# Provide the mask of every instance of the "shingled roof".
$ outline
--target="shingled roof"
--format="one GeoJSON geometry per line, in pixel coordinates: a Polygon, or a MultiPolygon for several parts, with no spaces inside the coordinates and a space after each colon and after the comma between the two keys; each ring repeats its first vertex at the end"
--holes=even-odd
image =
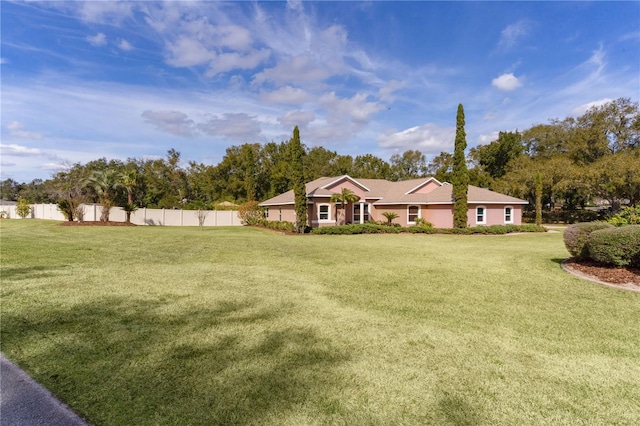
{"type": "MultiPolygon", "coordinates": [[[[453,204],[452,185],[440,182],[433,178],[423,178],[394,182],[381,179],[354,179],[347,175],[335,177],[322,177],[306,184],[307,196],[312,203],[314,198],[327,198],[337,192],[326,188],[334,183],[344,180],[348,180],[362,188],[365,194],[364,199],[376,205],[420,204],[424,205],[435,204],[453,204]],[[426,193],[419,193],[415,192],[431,181],[439,186],[426,193]]],[[[528,204],[527,201],[482,188],[470,185],[468,192],[468,203],[477,204],[528,204]]],[[[294,204],[294,194],[291,190],[260,203],[261,206],[268,206],[294,204]]]]}

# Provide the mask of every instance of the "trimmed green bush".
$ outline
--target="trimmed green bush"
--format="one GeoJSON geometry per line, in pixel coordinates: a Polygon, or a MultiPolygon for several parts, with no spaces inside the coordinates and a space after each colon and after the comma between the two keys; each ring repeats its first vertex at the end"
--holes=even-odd
{"type": "Polygon", "coordinates": [[[589,258],[589,253],[588,244],[591,233],[595,231],[613,227],[614,226],[604,222],[589,222],[587,223],[581,223],[570,225],[564,232],[563,237],[565,245],[570,254],[577,259],[585,259],[589,258]]]}
{"type": "Polygon", "coordinates": [[[394,226],[381,225],[372,223],[366,223],[364,224],[355,224],[340,226],[335,226],[316,228],[312,230],[312,234],[333,235],[350,235],[357,234],[390,233],[455,234],[463,235],[482,234],[498,235],[516,232],[547,232],[545,227],[534,225],[502,225],[482,226],[470,228],[435,228],[427,226],[413,226],[405,228],[394,226]]]}
{"type": "Polygon", "coordinates": [[[362,224],[352,224],[340,226],[332,226],[316,228],[312,230],[312,234],[335,235],[343,235],[366,234],[389,233],[400,233],[404,231],[404,229],[400,227],[384,225],[380,225],[373,223],[366,223],[362,224]]]}
{"type": "Polygon", "coordinates": [[[588,244],[589,254],[593,260],[604,263],[619,266],[640,266],[640,225],[630,225],[622,227],[598,230],[591,233],[588,244]]]}
{"type": "Polygon", "coordinates": [[[266,219],[262,218],[256,218],[254,217],[247,220],[245,224],[251,226],[258,226],[270,229],[288,232],[295,232],[295,226],[293,223],[285,221],[270,221],[266,219]]]}

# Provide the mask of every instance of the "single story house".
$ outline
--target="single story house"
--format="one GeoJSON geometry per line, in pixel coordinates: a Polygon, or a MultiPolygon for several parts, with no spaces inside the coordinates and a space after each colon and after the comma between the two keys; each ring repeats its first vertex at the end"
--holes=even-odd
{"type": "MultiPolygon", "coordinates": [[[[330,202],[331,196],[347,188],[360,197],[360,201],[348,205],[345,212],[345,223],[362,223],[372,220],[386,220],[382,214],[386,212],[394,212],[399,216],[393,221],[403,226],[410,226],[416,224],[416,219],[421,218],[440,228],[453,228],[453,203],[452,184],[438,182],[435,178],[424,178],[395,182],[379,179],[355,179],[347,175],[336,177],[322,177],[306,184],[308,203],[308,225],[312,227],[331,226],[336,225],[340,206],[330,202]]],[[[468,186],[468,226],[507,224],[521,225],[522,207],[527,201],[478,187],[468,186]]],[[[265,208],[265,215],[268,220],[296,222],[295,206],[293,189],[259,204],[265,208]]]]}

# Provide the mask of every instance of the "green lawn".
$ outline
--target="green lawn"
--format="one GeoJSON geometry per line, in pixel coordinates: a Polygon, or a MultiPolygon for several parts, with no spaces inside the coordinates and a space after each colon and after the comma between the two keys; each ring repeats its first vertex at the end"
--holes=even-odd
{"type": "Polygon", "coordinates": [[[607,288],[567,275],[558,263],[568,256],[559,233],[494,236],[400,235],[290,236],[249,228],[59,227],[55,221],[1,220],[1,351],[95,425],[196,424],[342,425],[483,424],[639,424],[640,409],[640,294],[607,288]]]}

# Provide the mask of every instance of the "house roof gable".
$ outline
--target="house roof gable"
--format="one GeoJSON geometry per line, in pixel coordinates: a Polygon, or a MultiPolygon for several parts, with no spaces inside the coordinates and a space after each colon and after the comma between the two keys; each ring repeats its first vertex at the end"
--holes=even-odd
{"type": "Polygon", "coordinates": [[[444,184],[439,181],[433,177],[431,177],[426,180],[415,187],[404,193],[406,194],[410,194],[415,192],[432,182],[436,183],[438,186],[442,186],[444,184]]]}
{"type": "Polygon", "coordinates": [[[370,189],[355,179],[347,175],[343,175],[321,187],[323,189],[327,189],[345,180],[349,181],[360,188],[365,191],[370,192],[370,189]]]}
{"type": "MultiPolygon", "coordinates": [[[[453,204],[452,185],[440,182],[434,178],[425,178],[394,182],[381,179],[354,179],[347,175],[337,177],[325,177],[319,178],[306,184],[307,195],[312,203],[313,198],[327,198],[335,193],[330,188],[334,185],[346,180],[361,188],[367,192],[365,199],[372,201],[374,205],[431,204],[453,204]],[[415,192],[431,182],[441,185],[426,193],[415,192]]],[[[468,192],[468,204],[517,204],[521,205],[528,204],[527,201],[482,188],[470,185],[468,192]]],[[[261,206],[294,204],[294,194],[291,190],[260,203],[261,206]]]]}

